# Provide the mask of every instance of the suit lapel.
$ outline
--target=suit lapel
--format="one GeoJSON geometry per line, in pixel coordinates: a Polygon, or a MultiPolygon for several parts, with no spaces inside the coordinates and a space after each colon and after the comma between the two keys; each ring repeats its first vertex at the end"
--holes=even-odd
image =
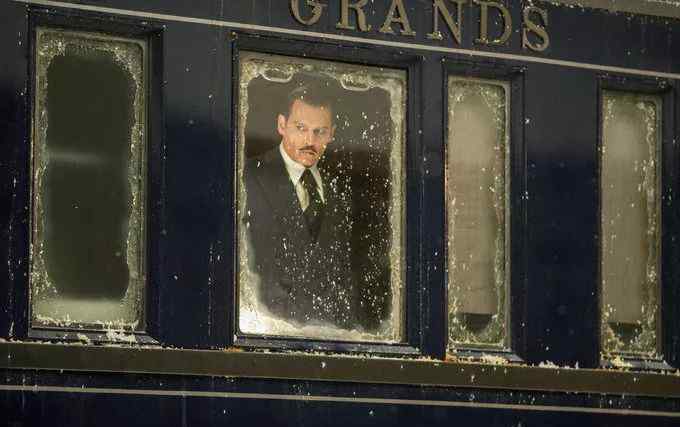
{"type": "Polygon", "coordinates": [[[305,243],[310,243],[312,240],[306,225],[301,207],[294,188],[277,147],[267,152],[262,158],[263,165],[258,168],[260,172],[258,177],[266,198],[270,203],[275,215],[279,217],[279,225],[282,229],[280,231],[291,236],[292,240],[298,241],[302,240],[305,243]]]}
{"type": "Polygon", "coordinates": [[[290,216],[297,213],[296,209],[301,212],[295,194],[295,192],[277,148],[267,152],[262,158],[263,163],[259,168],[258,178],[266,197],[270,202],[273,209],[279,211],[278,214],[285,216],[290,216]]]}

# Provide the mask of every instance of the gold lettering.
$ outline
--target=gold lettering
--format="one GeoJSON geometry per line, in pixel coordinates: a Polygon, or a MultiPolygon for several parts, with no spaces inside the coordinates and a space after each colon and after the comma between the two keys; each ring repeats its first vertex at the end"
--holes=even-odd
{"type": "Polygon", "coordinates": [[[312,8],[312,15],[308,19],[304,19],[300,11],[300,0],[291,0],[290,5],[291,11],[295,19],[301,24],[309,26],[314,24],[318,22],[322,15],[323,9],[326,5],[318,2],[317,0],[305,0],[306,5],[312,8]]]}
{"type": "Polygon", "coordinates": [[[502,4],[498,2],[490,1],[473,0],[475,4],[480,5],[480,35],[476,42],[477,43],[489,45],[502,45],[506,43],[511,36],[512,28],[512,18],[508,9],[502,4]],[[489,40],[488,33],[488,28],[489,8],[497,9],[501,14],[503,25],[503,34],[497,39],[493,40],[489,40]]]}
{"type": "Polygon", "coordinates": [[[548,19],[548,15],[547,11],[534,6],[528,6],[523,10],[524,23],[525,27],[523,29],[523,48],[528,48],[533,51],[540,52],[544,51],[550,46],[550,39],[547,31],[548,19]],[[533,33],[543,41],[539,44],[535,44],[530,41],[529,36],[530,31],[533,33]],[[539,15],[542,21],[543,25],[542,25],[531,20],[531,15],[535,13],[539,15]]]}
{"type": "Polygon", "coordinates": [[[408,36],[415,36],[416,32],[412,30],[406,11],[406,9],[403,4],[403,0],[392,0],[392,3],[384,23],[379,32],[386,34],[395,34],[391,27],[393,23],[397,23],[402,26],[401,35],[408,36]],[[398,16],[395,16],[395,12],[398,12],[398,16]]]}
{"type": "Polygon", "coordinates": [[[463,17],[463,12],[462,7],[466,2],[468,0],[449,0],[452,2],[457,4],[457,24],[454,22],[452,17],[443,0],[433,0],[433,29],[432,33],[427,34],[427,38],[434,40],[442,40],[443,36],[439,30],[439,15],[441,15],[452,34],[457,44],[461,44],[461,25],[463,17]]]}
{"type": "Polygon", "coordinates": [[[340,21],[336,26],[338,29],[355,30],[356,28],[350,25],[349,20],[350,9],[354,10],[356,14],[358,27],[360,31],[365,32],[370,31],[371,25],[367,23],[366,16],[363,7],[367,4],[368,0],[360,0],[354,3],[350,3],[350,0],[341,0],[341,17],[340,21]]]}
{"type": "Polygon", "coordinates": [[[458,24],[454,23],[451,14],[444,3],[444,0],[433,0],[432,3],[433,8],[432,13],[434,19],[434,23],[432,26],[432,33],[427,34],[427,38],[433,40],[441,40],[444,38],[439,30],[439,15],[441,15],[457,43],[460,44],[461,33],[460,28],[463,21],[463,6],[467,0],[449,0],[453,3],[456,3],[458,13],[457,20],[458,24]]]}

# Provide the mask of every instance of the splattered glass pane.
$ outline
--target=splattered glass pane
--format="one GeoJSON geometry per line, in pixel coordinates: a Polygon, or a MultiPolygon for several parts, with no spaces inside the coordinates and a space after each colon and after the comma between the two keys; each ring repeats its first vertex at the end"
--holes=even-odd
{"type": "Polygon", "coordinates": [[[601,157],[601,228],[602,328],[603,349],[605,354],[628,352],[654,355],[657,349],[658,283],[658,272],[660,255],[659,188],[659,116],[661,101],[660,97],[609,91],[605,91],[602,98],[603,122],[601,157]]]}
{"type": "Polygon", "coordinates": [[[508,150],[508,85],[502,82],[450,77],[448,88],[447,197],[448,247],[449,343],[449,351],[455,352],[458,347],[482,346],[487,347],[507,347],[506,330],[507,308],[505,304],[508,272],[507,226],[508,150]]]}
{"type": "Polygon", "coordinates": [[[145,45],[139,41],[114,38],[95,34],[38,29],[36,36],[36,83],[33,153],[33,226],[31,292],[32,326],[135,328],[143,322],[144,256],[144,217],[145,87],[145,45]]]}
{"type": "Polygon", "coordinates": [[[403,151],[405,127],[406,75],[403,71],[246,52],[240,57],[239,156],[238,181],[239,201],[239,269],[238,282],[239,304],[239,330],[244,333],[337,340],[403,342],[403,297],[404,255],[403,251],[404,193],[403,151]]]}

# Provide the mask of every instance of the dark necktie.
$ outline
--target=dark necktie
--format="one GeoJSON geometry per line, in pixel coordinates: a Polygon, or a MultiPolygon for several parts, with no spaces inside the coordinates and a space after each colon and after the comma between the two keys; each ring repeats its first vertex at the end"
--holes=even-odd
{"type": "Polygon", "coordinates": [[[303,214],[309,231],[312,237],[316,239],[318,235],[324,215],[323,202],[317,187],[316,181],[309,168],[305,170],[300,179],[300,181],[307,192],[309,199],[309,205],[303,214]]]}

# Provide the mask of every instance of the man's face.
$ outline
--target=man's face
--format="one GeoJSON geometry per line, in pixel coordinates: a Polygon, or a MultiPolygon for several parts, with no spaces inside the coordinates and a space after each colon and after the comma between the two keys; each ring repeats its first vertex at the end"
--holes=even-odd
{"type": "Polygon", "coordinates": [[[335,128],[332,123],[331,111],[326,107],[319,107],[308,104],[300,100],[296,100],[290,107],[288,118],[282,115],[278,115],[277,129],[282,138],[283,148],[290,158],[296,162],[306,167],[313,167],[323,155],[327,145],[332,141],[335,128]]]}

